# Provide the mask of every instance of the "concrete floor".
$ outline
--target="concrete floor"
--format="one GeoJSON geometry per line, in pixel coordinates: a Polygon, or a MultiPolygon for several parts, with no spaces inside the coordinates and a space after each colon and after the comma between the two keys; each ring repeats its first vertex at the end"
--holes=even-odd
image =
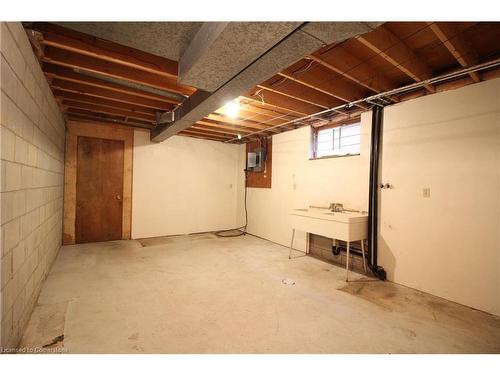
{"type": "Polygon", "coordinates": [[[288,249],[252,236],[223,239],[206,234],[137,241],[123,241],[67,246],[62,249],[45,283],[21,344],[25,347],[58,347],[70,353],[483,353],[500,352],[500,318],[407,288],[390,283],[371,280],[353,273],[354,282],[345,284],[345,270],[308,256],[288,260],[288,249]],[[296,284],[285,284],[284,279],[292,280],[296,284]]]}

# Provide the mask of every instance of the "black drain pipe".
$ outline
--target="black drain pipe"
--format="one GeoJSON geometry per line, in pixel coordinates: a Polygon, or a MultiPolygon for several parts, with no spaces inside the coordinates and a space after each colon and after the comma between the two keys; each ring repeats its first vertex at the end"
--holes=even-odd
{"type": "Polygon", "coordinates": [[[369,191],[368,229],[368,260],[369,268],[375,276],[381,280],[386,280],[386,272],[382,267],[377,264],[378,248],[378,199],[379,177],[379,166],[380,140],[382,131],[383,117],[383,106],[375,105],[372,109],[371,147],[370,152],[370,168],[369,191]]]}

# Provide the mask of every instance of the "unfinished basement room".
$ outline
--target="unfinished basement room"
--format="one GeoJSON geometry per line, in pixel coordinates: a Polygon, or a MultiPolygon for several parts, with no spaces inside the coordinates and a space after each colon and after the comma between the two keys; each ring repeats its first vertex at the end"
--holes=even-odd
{"type": "Polygon", "coordinates": [[[500,23],[491,21],[356,21],[326,22],[268,21],[186,22],[9,21],[1,23],[1,346],[2,353],[97,354],[500,354],[500,23]]]}

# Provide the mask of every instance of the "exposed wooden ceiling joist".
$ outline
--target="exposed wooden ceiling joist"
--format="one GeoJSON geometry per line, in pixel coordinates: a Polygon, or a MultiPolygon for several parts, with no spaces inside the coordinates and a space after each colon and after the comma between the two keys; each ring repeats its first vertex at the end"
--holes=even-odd
{"type": "Polygon", "coordinates": [[[82,103],[94,104],[112,108],[117,108],[133,112],[139,114],[143,114],[152,116],[156,116],[156,111],[149,108],[132,105],[125,103],[113,100],[93,97],[94,96],[89,96],[78,93],[74,93],[55,89],[53,92],[55,97],[75,101],[82,103]]]}
{"type": "Polygon", "coordinates": [[[87,56],[93,57],[101,60],[119,64],[140,70],[171,78],[177,79],[178,66],[177,62],[141,51],[134,48],[128,47],[104,40],[50,23],[40,23],[38,22],[28,26],[42,34],[41,43],[46,46],[49,46],[87,56]]]}
{"type": "MultiPolygon", "coordinates": [[[[275,114],[274,116],[264,115],[257,112],[251,112],[240,108],[238,118],[233,120],[234,119],[229,118],[229,121],[233,121],[238,124],[239,120],[238,119],[249,121],[260,123],[271,126],[272,125],[278,125],[282,124],[288,120],[282,117],[284,115],[275,114]]],[[[223,107],[214,112],[214,114],[225,115],[223,107]]]]}
{"type": "MultiPolygon", "coordinates": [[[[402,71],[416,82],[422,81],[432,77],[432,72],[405,43],[401,40],[383,25],[375,30],[362,36],[357,36],[356,39],[362,44],[390,63],[396,68],[402,71]]],[[[436,91],[432,85],[424,85],[429,92],[436,91]]]]}
{"type": "Polygon", "coordinates": [[[93,86],[88,86],[83,84],[60,80],[61,79],[53,79],[50,85],[53,90],[58,90],[90,96],[98,98],[114,100],[118,102],[141,106],[157,110],[158,111],[167,111],[172,109],[174,105],[140,97],[133,95],[126,94],[114,91],[108,90],[93,86]]]}
{"type": "Polygon", "coordinates": [[[261,130],[268,128],[270,126],[261,123],[252,121],[250,120],[238,119],[234,119],[230,118],[227,116],[220,115],[216,113],[211,113],[213,114],[209,114],[206,118],[221,123],[232,124],[254,129],[261,130]]]}
{"type": "Polygon", "coordinates": [[[370,90],[375,93],[383,92],[395,88],[395,84],[391,82],[384,75],[377,71],[367,63],[360,60],[352,54],[346,51],[341,45],[336,48],[333,48],[327,53],[322,54],[318,52],[307,57],[344,77],[370,90]]]}
{"type": "Polygon", "coordinates": [[[92,86],[114,91],[125,94],[138,96],[144,98],[166,103],[175,104],[179,104],[179,101],[168,97],[142,90],[130,87],[128,87],[115,83],[106,81],[78,73],[77,73],[70,68],[48,64],[44,64],[42,68],[47,77],[55,77],[63,80],[92,86]]]}
{"type": "Polygon", "coordinates": [[[233,135],[227,134],[223,134],[215,132],[208,130],[204,130],[194,129],[193,127],[189,127],[191,128],[185,130],[185,132],[193,134],[204,135],[221,138],[224,139],[230,139],[234,137],[233,135]]]}
{"type": "Polygon", "coordinates": [[[256,87],[242,97],[258,102],[263,103],[267,106],[271,106],[280,110],[286,114],[292,114],[301,116],[315,113],[320,111],[324,108],[314,105],[273,92],[265,90],[262,90],[256,87]]]}
{"type": "Polygon", "coordinates": [[[62,104],[64,107],[81,109],[109,115],[121,116],[125,118],[129,118],[151,122],[155,121],[155,116],[144,114],[139,114],[134,112],[121,109],[117,108],[112,108],[99,105],[79,102],[73,100],[69,100],[63,99],[62,104]]]}
{"type": "MultiPolygon", "coordinates": [[[[389,23],[368,33],[343,42],[321,47],[272,77],[258,84],[244,95],[234,99],[240,103],[240,112],[237,118],[228,117],[223,106],[178,134],[192,137],[223,141],[259,131],[259,135],[270,135],[309,124],[335,126],[342,121],[350,121],[356,113],[368,109],[361,103],[358,108],[343,108],[331,113],[290,124],[291,120],[314,114],[365,97],[429,78],[440,72],[451,71],[460,67],[468,67],[498,56],[499,51],[494,46],[500,31],[489,23],[410,22],[406,23],[389,23]]],[[[156,122],[157,114],[172,110],[184,100],[197,90],[177,84],[177,62],[47,23],[29,23],[24,25],[36,32],[28,32],[56,99],[68,116],[149,128],[156,122]]],[[[444,90],[495,77],[499,75],[498,70],[473,73],[460,79],[389,98],[394,101],[405,100],[431,92],[444,90]]]]}
{"type": "MultiPolygon", "coordinates": [[[[346,103],[360,99],[362,99],[366,95],[365,91],[351,84],[344,79],[338,76],[325,79],[324,72],[313,66],[306,71],[302,71],[299,73],[294,73],[290,68],[278,74],[281,76],[305,86],[331,96],[346,103]]],[[[363,104],[359,104],[360,107],[367,108],[363,104]]]]}
{"type": "Polygon", "coordinates": [[[195,123],[195,124],[199,124],[204,126],[223,129],[238,131],[238,133],[250,133],[254,131],[255,129],[240,126],[231,124],[230,125],[226,124],[219,123],[208,119],[204,119],[195,123]]]}
{"type": "Polygon", "coordinates": [[[178,85],[175,79],[148,72],[142,71],[122,65],[84,55],[80,55],[76,53],[47,46],[44,51],[43,62],[91,72],[107,77],[120,79],[166,91],[184,95],[192,95],[196,90],[186,86],[178,85]]]}
{"type": "MultiPolygon", "coordinates": [[[[475,65],[479,62],[479,58],[477,54],[462,36],[460,36],[458,31],[453,23],[437,22],[428,22],[430,28],[458,62],[464,68],[475,65]]],[[[475,82],[479,82],[481,80],[478,73],[471,71],[470,76],[475,82]]]]}
{"type": "Polygon", "coordinates": [[[298,85],[297,83],[292,81],[286,80],[286,84],[277,85],[273,85],[266,83],[261,84],[257,86],[258,88],[276,93],[282,95],[314,105],[321,108],[326,109],[335,106],[328,103],[328,99],[331,98],[320,93],[307,87],[301,87],[299,91],[296,86],[298,85]],[[309,89],[309,92],[306,90],[309,89]]]}

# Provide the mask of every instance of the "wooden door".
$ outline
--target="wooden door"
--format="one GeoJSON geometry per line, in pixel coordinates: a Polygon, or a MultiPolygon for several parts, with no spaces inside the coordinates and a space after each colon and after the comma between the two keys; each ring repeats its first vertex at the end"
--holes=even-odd
{"type": "Polygon", "coordinates": [[[79,136],[77,142],[77,172],[76,195],[76,212],[75,235],[76,243],[95,242],[122,239],[123,194],[124,152],[124,141],[101,139],[79,136]]]}

